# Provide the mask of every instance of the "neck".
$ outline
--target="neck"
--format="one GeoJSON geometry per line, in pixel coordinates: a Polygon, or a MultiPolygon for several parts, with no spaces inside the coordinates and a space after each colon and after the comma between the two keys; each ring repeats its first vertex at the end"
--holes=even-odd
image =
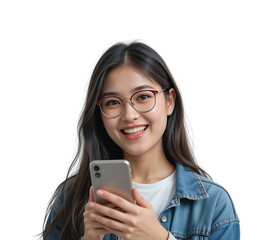
{"type": "Polygon", "coordinates": [[[133,182],[147,184],[154,183],[162,180],[169,176],[174,172],[175,168],[175,166],[168,161],[165,155],[163,149],[162,151],[154,153],[152,152],[134,156],[127,153],[124,153],[124,158],[130,162],[132,174],[132,178],[133,182]]]}

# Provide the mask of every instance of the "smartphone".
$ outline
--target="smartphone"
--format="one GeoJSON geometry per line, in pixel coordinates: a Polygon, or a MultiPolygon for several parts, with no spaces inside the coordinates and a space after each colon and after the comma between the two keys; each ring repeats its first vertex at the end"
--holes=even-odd
{"type": "Polygon", "coordinates": [[[132,191],[132,178],[130,166],[129,162],[126,160],[95,160],[90,163],[90,174],[93,188],[94,192],[94,198],[97,203],[102,204],[108,204],[108,201],[101,198],[96,195],[96,191],[100,189],[106,190],[127,200],[134,203],[132,191]]]}

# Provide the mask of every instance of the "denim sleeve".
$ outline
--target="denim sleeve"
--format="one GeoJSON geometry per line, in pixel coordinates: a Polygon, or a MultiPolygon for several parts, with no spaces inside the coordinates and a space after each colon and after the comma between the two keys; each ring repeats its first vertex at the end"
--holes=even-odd
{"type": "MultiPolygon", "coordinates": [[[[45,228],[45,232],[48,227],[53,221],[62,207],[65,199],[67,196],[67,192],[68,188],[72,183],[74,179],[74,177],[71,177],[66,183],[66,185],[61,184],[54,199],[53,203],[50,209],[50,211],[48,217],[46,221],[45,228]],[[64,191],[63,189],[64,186],[64,191]]],[[[63,225],[63,221],[62,223],[61,219],[52,231],[46,240],[56,240],[60,239],[60,237],[63,225]]]]}
{"type": "MultiPolygon", "coordinates": [[[[46,240],[56,240],[60,239],[61,226],[58,224],[53,230],[50,234],[46,240]]],[[[57,214],[53,211],[51,211],[49,215],[47,220],[45,229],[47,229],[50,224],[51,224],[54,219],[56,215],[57,214]]]]}
{"type": "Polygon", "coordinates": [[[225,190],[222,190],[219,195],[218,199],[217,200],[210,233],[209,240],[239,240],[240,238],[240,228],[239,219],[236,212],[234,205],[230,196],[225,190]]]}
{"type": "Polygon", "coordinates": [[[234,240],[240,240],[240,227],[239,222],[232,222],[221,226],[217,228],[213,231],[211,233],[209,237],[209,240],[229,240],[227,239],[234,240]]]}

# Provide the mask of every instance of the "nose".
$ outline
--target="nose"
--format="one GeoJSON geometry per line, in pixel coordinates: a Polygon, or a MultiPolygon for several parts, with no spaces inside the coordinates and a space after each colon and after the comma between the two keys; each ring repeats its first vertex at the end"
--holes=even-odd
{"type": "Polygon", "coordinates": [[[122,111],[121,117],[122,121],[131,121],[137,119],[138,119],[138,118],[140,114],[133,106],[131,102],[130,101],[126,101],[123,108],[123,113],[122,111]]]}

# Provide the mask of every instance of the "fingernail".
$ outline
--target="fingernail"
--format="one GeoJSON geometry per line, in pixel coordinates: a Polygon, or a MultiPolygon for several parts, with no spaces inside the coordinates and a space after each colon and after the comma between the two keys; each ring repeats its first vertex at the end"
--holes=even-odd
{"type": "Polygon", "coordinates": [[[98,195],[103,195],[103,191],[99,190],[97,192],[98,195]]]}
{"type": "Polygon", "coordinates": [[[94,207],[94,203],[92,201],[89,205],[90,207],[94,207]]]}
{"type": "Polygon", "coordinates": [[[93,218],[97,217],[96,216],[96,215],[92,213],[89,215],[93,218]]]}

